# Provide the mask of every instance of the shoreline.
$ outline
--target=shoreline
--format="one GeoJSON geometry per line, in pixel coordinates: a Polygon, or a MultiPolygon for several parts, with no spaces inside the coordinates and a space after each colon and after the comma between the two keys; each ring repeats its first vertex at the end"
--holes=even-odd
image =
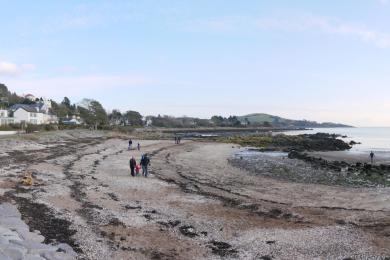
{"type": "MultiPolygon", "coordinates": [[[[362,151],[357,151],[351,150],[349,151],[336,151],[314,152],[308,152],[309,156],[319,157],[325,160],[332,161],[344,161],[348,163],[370,163],[369,151],[364,152],[362,151]]],[[[390,151],[375,151],[374,165],[386,164],[390,164],[390,151]]]]}

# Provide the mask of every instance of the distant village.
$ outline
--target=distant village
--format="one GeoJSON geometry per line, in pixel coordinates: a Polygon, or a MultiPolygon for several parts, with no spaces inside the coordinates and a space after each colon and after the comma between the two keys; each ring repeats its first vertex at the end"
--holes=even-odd
{"type": "Polygon", "coordinates": [[[126,126],[135,127],[189,128],[204,127],[272,127],[295,128],[322,127],[350,127],[343,124],[327,123],[318,123],[314,121],[300,120],[292,120],[266,114],[258,113],[241,116],[233,116],[225,117],[216,115],[208,119],[204,119],[184,116],[182,117],[176,117],[164,115],[152,116],[142,116],[139,112],[131,110],[122,112],[117,109],[108,112],[98,101],[91,99],[84,99],[76,104],[71,102],[66,96],[59,104],[53,100],[42,97],[37,97],[32,94],[18,95],[9,91],[6,85],[0,83],[0,127],[17,129],[34,126],[41,125],[49,130],[58,126],[78,126],[98,129],[103,129],[126,126]]]}
{"type": "MultiPolygon", "coordinates": [[[[22,96],[27,100],[31,101],[31,104],[15,104],[5,109],[5,108],[0,109],[0,125],[23,124],[43,125],[48,124],[59,124],[59,119],[56,114],[53,113],[52,105],[52,101],[48,99],[44,98],[37,98],[31,94],[27,94],[22,96]]],[[[78,125],[82,124],[80,117],[74,116],[69,117],[65,118],[60,121],[65,124],[69,124],[78,125]]]]}

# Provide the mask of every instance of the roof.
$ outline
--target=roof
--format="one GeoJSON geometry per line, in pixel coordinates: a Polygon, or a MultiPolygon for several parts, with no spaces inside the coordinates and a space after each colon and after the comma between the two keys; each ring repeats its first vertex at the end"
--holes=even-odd
{"type": "Polygon", "coordinates": [[[35,104],[34,105],[20,104],[16,104],[12,106],[11,105],[10,110],[15,111],[19,109],[20,108],[28,112],[36,112],[34,113],[40,112],[40,107],[35,104]]]}

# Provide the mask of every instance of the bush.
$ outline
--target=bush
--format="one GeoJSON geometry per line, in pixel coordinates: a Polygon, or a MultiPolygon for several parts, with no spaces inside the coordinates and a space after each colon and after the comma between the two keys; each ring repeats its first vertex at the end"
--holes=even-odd
{"type": "Polygon", "coordinates": [[[58,130],[58,126],[57,125],[49,124],[48,125],[44,125],[43,129],[46,131],[53,131],[58,130]]]}
{"type": "Polygon", "coordinates": [[[32,124],[28,124],[26,128],[26,133],[32,133],[40,130],[40,127],[37,125],[32,124]]]}
{"type": "Polygon", "coordinates": [[[135,127],[129,126],[113,126],[105,125],[103,126],[99,126],[98,129],[101,130],[117,131],[118,132],[128,134],[128,133],[132,133],[134,131],[135,127]]]}

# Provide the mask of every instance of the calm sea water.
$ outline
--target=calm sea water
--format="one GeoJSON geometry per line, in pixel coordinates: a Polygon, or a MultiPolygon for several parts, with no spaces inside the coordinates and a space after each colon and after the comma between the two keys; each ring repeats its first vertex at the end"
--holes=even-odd
{"type": "Polygon", "coordinates": [[[317,128],[312,130],[296,131],[286,132],[287,135],[307,134],[324,133],[344,135],[348,137],[342,139],[347,142],[353,140],[362,144],[358,145],[355,145],[352,150],[353,151],[361,152],[374,151],[390,151],[390,127],[376,127],[366,128],[360,127],[362,128],[317,128]]]}

